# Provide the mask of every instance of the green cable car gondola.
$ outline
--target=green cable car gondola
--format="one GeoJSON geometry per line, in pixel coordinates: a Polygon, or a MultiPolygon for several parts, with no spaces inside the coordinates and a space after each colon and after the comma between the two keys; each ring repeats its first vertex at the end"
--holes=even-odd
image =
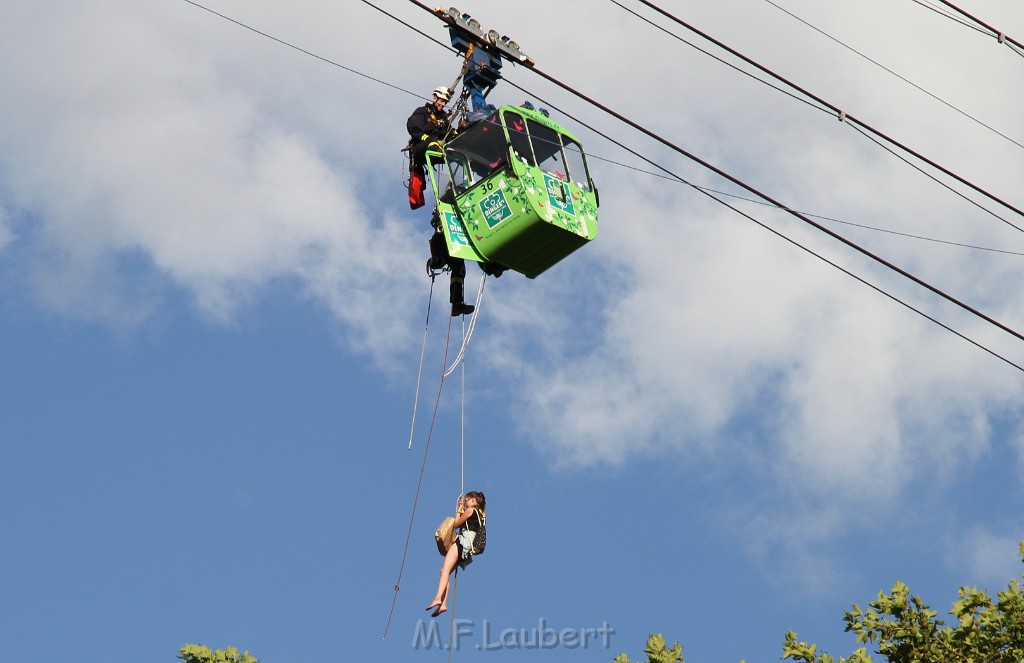
{"type": "Polygon", "coordinates": [[[588,170],[584,151],[574,136],[540,112],[526,107],[504,106],[484,119],[477,121],[443,146],[443,151],[427,151],[428,169],[445,240],[451,257],[484,263],[485,271],[505,268],[533,279],[596,237],[598,216],[598,195],[588,170]]]}

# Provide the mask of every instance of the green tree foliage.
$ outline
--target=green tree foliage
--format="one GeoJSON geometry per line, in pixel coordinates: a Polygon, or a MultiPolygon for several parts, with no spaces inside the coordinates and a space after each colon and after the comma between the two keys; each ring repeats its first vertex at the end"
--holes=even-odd
{"type": "MultiPolygon", "coordinates": [[[[949,626],[918,597],[910,595],[910,590],[903,582],[897,582],[889,594],[881,593],[864,611],[856,604],[845,615],[846,631],[856,634],[857,642],[869,645],[890,663],[1021,663],[1024,659],[1024,591],[1019,580],[1011,579],[1007,589],[998,593],[994,602],[986,591],[965,587],[959,588],[959,600],[953,603],[950,613],[957,621],[949,626]]],[[[833,663],[835,659],[827,654],[817,652],[817,646],[797,641],[796,633],[788,632],[785,638],[783,658],[806,663],[833,663]]],[[[839,663],[872,663],[874,659],[867,652],[867,647],[860,647],[848,657],[838,659],[839,663]]],[[[1019,554],[1024,562],[1024,541],[1019,544],[1019,554]]]]}
{"type": "Polygon", "coordinates": [[[231,647],[221,650],[212,651],[206,646],[194,644],[186,644],[179,651],[179,658],[188,663],[258,663],[259,659],[250,655],[247,650],[240,655],[237,648],[231,647]]]}
{"type": "MultiPolygon", "coordinates": [[[[651,634],[648,640],[645,652],[648,656],[646,663],[685,663],[683,656],[683,647],[676,641],[671,649],[667,647],[666,642],[661,634],[655,635],[651,634]]],[[[631,663],[627,655],[624,652],[614,659],[614,663],[631,663]]]]}
{"type": "MultiPolygon", "coordinates": [[[[903,583],[898,581],[888,594],[882,593],[864,610],[856,604],[845,615],[846,631],[854,633],[859,644],[865,644],[849,656],[836,659],[824,652],[818,652],[817,645],[798,641],[795,632],[786,633],[782,659],[806,663],[875,663],[868,651],[869,646],[888,663],[1024,663],[1024,589],[1019,579],[1011,579],[1007,588],[997,594],[995,600],[983,589],[961,587],[949,613],[956,621],[948,625],[903,583]]],[[[682,648],[677,641],[670,649],[661,635],[651,635],[646,646],[647,663],[683,663],[682,648]]],[[[613,663],[631,663],[626,654],[620,654],[613,663]]],[[[1019,555],[1024,562],[1024,541],[1019,546],[1019,555]]]]}

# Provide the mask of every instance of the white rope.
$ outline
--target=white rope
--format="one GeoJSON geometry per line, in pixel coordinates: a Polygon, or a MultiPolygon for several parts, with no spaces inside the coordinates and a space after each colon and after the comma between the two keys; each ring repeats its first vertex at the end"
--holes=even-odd
{"type": "Polygon", "coordinates": [[[411,450],[412,445],[420,391],[425,349],[428,331],[433,288],[435,279],[431,276],[430,292],[428,296],[428,302],[423,339],[421,347],[421,354],[417,378],[409,440],[407,449],[411,450]]]}
{"type": "MultiPolygon", "coordinates": [[[[466,366],[463,360],[466,346],[474,328],[482,297],[485,275],[482,274],[476,302],[476,308],[469,324],[469,329],[467,333],[465,321],[463,319],[463,345],[459,355],[452,367],[444,373],[445,377],[462,362],[461,381],[461,429],[460,452],[460,503],[465,497],[465,396],[466,366]]],[[[452,604],[451,609],[451,622],[449,640],[448,662],[451,663],[454,647],[455,615],[458,588],[459,566],[455,566],[451,589],[452,604]]]]}
{"type": "MultiPolygon", "coordinates": [[[[466,374],[465,363],[463,363],[461,374],[461,437],[460,460],[460,504],[464,507],[465,491],[465,379],[466,374]]],[[[458,563],[454,570],[454,577],[452,581],[451,594],[452,598],[448,661],[451,662],[454,648],[455,611],[457,603],[458,573],[459,568],[458,563]]],[[[479,307],[479,295],[476,303],[479,307]]]]}
{"type": "Polygon", "coordinates": [[[465,362],[463,363],[461,374],[462,379],[461,410],[461,438],[460,461],[461,465],[460,472],[460,488],[461,494],[464,499],[465,493],[465,483],[464,479],[465,475],[465,392],[466,370],[465,362]]]}
{"type": "Polygon", "coordinates": [[[477,318],[480,312],[486,276],[482,274],[480,280],[476,302],[476,307],[472,315],[468,327],[468,331],[464,331],[462,345],[459,353],[453,363],[443,374],[442,378],[447,378],[463,360],[470,339],[475,329],[477,318]]]}
{"type": "Polygon", "coordinates": [[[451,663],[454,650],[455,612],[457,597],[458,575],[459,568],[457,564],[454,571],[453,585],[451,591],[452,599],[451,616],[448,653],[448,663],[451,663]]]}

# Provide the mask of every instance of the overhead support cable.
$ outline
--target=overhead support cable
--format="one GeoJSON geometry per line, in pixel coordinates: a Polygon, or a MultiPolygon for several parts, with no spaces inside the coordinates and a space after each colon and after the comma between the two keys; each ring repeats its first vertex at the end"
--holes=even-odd
{"type": "Polygon", "coordinates": [[[895,71],[842,41],[781,6],[771,0],[763,0],[768,4],[841,46],[892,75],[981,126],[1024,149],[1023,144],[982,121],[912,81],[895,71]]]}
{"type": "Polygon", "coordinates": [[[351,68],[307,50],[296,45],[268,34],[192,0],[183,0],[189,4],[203,10],[250,31],[292,49],[321,61],[372,81],[416,97],[422,96],[400,87],[351,68]]]}
{"type": "Polygon", "coordinates": [[[748,71],[726,60],[670,31],[639,13],[615,0],[609,1],[658,30],[732,69],[742,75],[746,76],[779,92],[826,114],[833,114],[830,110],[814,103],[802,97],[759,77],[748,71]]]}
{"type": "Polygon", "coordinates": [[[937,5],[929,0],[910,0],[913,2],[931,11],[947,18],[977,32],[987,35],[986,31],[974,25],[951,12],[937,5]]]}
{"type": "Polygon", "coordinates": [[[1007,35],[1002,31],[989,25],[983,21],[950,2],[947,0],[937,0],[937,1],[986,30],[1001,44],[1005,44],[1009,46],[1020,55],[1024,55],[1024,44],[1017,40],[1007,35]]]}
{"type": "MultiPolygon", "coordinates": [[[[836,106],[787,79],[669,12],[646,0],[636,0],[673,22],[694,33],[801,94],[832,111],[840,120],[860,127],[879,138],[916,158],[982,195],[1023,217],[1024,211],[957,174],[836,106]]],[[[1018,231],[1024,232],[1024,228],[998,217],[1018,231]]],[[[621,6],[616,0],[610,0],[615,4],[621,6]]],[[[417,4],[417,0],[408,0],[417,4]]]]}
{"type": "MultiPolygon", "coordinates": [[[[457,54],[457,50],[446,43],[430,35],[391,13],[383,9],[377,5],[367,0],[360,0],[365,4],[408,28],[425,38],[457,54]]],[[[430,9],[423,5],[420,6],[434,14],[430,9]]]]}
{"type": "MultiPolygon", "coordinates": [[[[675,34],[633,10],[625,6],[616,0],[609,1],[643,21],[720,62],[747,76],[825,113],[834,114],[833,110],[827,107],[817,106],[811,102],[766,81],[712,54],[675,34]]],[[[927,172],[922,168],[893,150],[885,146],[884,142],[878,140],[859,128],[857,124],[850,124],[854,129],[908,165],[946,189],[977,207],[984,212],[1019,231],[1024,232],[1024,228],[1013,223],[1006,218],[981,204],[956,189],[948,183],[927,172]]],[[[838,117],[840,121],[846,121],[849,116],[844,112],[840,110],[838,117]]]]}

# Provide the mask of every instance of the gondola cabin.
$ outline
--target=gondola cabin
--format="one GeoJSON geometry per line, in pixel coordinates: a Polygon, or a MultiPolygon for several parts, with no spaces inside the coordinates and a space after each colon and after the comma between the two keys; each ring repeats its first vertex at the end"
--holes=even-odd
{"type": "Polygon", "coordinates": [[[478,262],[495,263],[533,279],[597,236],[598,196],[588,170],[585,155],[578,141],[567,131],[538,111],[505,105],[490,116],[475,123],[445,144],[442,151],[428,151],[427,156],[432,186],[450,255],[478,262]]]}

